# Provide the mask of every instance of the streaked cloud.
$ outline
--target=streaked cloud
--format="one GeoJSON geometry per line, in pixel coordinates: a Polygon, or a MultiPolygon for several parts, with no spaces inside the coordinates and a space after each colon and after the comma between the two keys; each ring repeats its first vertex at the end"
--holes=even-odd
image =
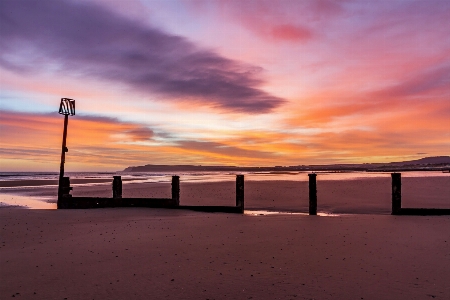
{"type": "MultiPolygon", "coordinates": [[[[259,164],[266,159],[276,157],[278,154],[258,149],[249,149],[239,145],[235,145],[225,142],[215,142],[200,140],[174,139],[170,133],[156,132],[143,124],[124,122],[114,118],[99,116],[87,116],[77,115],[69,118],[68,134],[67,141],[69,150],[67,161],[69,165],[80,165],[85,167],[91,165],[106,165],[117,170],[146,161],[152,161],[158,164],[169,164],[178,156],[176,160],[179,164],[193,163],[198,164],[197,160],[201,159],[204,164],[245,164],[249,161],[259,164]]],[[[63,119],[59,114],[34,114],[0,110],[0,151],[3,159],[15,159],[28,161],[33,163],[51,161],[56,166],[59,158],[62,137],[63,119]]]]}
{"type": "Polygon", "coordinates": [[[231,146],[228,144],[214,142],[184,141],[180,141],[176,143],[182,148],[191,151],[209,152],[214,154],[231,158],[235,157],[239,157],[246,160],[256,157],[259,159],[264,158],[276,158],[276,153],[266,151],[256,150],[250,150],[234,146],[231,146]]]}
{"type": "Polygon", "coordinates": [[[42,166],[58,163],[63,120],[54,112],[61,96],[77,99],[77,115],[69,120],[69,168],[92,169],[102,168],[116,170],[126,166],[152,163],[175,164],[274,165],[398,161],[429,156],[448,155],[450,144],[450,2],[438,0],[375,1],[352,0],[335,1],[321,0],[289,1],[256,0],[240,1],[141,0],[19,1],[0,0],[0,101],[0,149],[3,165],[14,167],[16,161],[42,166]]]}
{"type": "Polygon", "coordinates": [[[219,0],[215,1],[201,0],[195,1],[185,0],[185,4],[201,14],[207,12],[215,12],[219,10],[221,15],[226,19],[231,20],[242,25],[243,27],[252,32],[260,38],[268,40],[271,42],[293,42],[304,43],[316,37],[320,32],[318,23],[323,24],[343,12],[343,6],[346,1],[313,0],[295,1],[278,1],[275,3],[270,0],[226,1],[228,0],[219,0]]]}
{"type": "Polygon", "coordinates": [[[382,90],[376,92],[375,94],[380,97],[391,97],[389,98],[397,97],[426,96],[432,93],[434,98],[437,96],[450,97],[450,64],[448,65],[439,66],[425,70],[418,74],[406,76],[406,79],[382,90]]]}
{"type": "Polygon", "coordinates": [[[23,1],[4,0],[0,2],[0,47],[1,51],[0,64],[3,68],[24,74],[51,72],[67,76],[76,76],[80,78],[105,80],[121,83],[147,93],[157,95],[165,100],[176,101],[188,101],[226,111],[249,113],[268,113],[285,101],[260,89],[264,82],[261,68],[223,57],[211,50],[205,49],[182,37],[170,34],[124,17],[93,3],[61,0],[23,1]]]}

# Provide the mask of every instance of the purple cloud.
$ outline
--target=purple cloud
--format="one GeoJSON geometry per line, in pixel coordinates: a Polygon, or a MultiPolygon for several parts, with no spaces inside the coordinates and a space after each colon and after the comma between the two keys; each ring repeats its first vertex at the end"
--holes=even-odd
{"type": "Polygon", "coordinates": [[[138,128],[131,130],[127,131],[126,133],[131,137],[133,141],[144,141],[152,139],[154,135],[154,133],[151,129],[144,127],[140,127],[142,128],[138,128]]]}
{"type": "Polygon", "coordinates": [[[439,67],[424,71],[398,84],[379,91],[375,92],[375,96],[390,97],[405,97],[419,95],[431,92],[438,89],[444,95],[450,95],[450,66],[441,66],[439,67]]]}
{"type": "Polygon", "coordinates": [[[193,101],[227,111],[251,113],[266,113],[284,103],[283,99],[269,94],[260,89],[260,85],[264,82],[261,76],[261,68],[244,64],[221,56],[209,50],[204,50],[182,37],[172,35],[124,17],[93,3],[78,3],[65,0],[49,0],[31,1],[0,0],[0,66],[13,71],[26,73],[52,70],[68,75],[86,78],[95,78],[123,83],[141,91],[160,95],[169,100],[179,99],[193,101]]]}
{"type": "Polygon", "coordinates": [[[201,141],[184,140],[182,141],[178,141],[177,144],[180,147],[184,149],[200,151],[208,152],[227,156],[231,156],[251,158],[268,158],[275,159],[277,154],[270,152],[266,151],[248,150],[232,146],[227,145],[222,143],[201,141]]]}

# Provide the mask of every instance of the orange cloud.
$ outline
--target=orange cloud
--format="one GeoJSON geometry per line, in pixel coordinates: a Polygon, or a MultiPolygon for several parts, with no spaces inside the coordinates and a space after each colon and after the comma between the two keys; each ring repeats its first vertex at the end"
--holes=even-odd
{"type": "MultiPolygon", "coordinates": [[[[150,129],[138,124],[123,123],[111,118],[74,116],[76,117],[69,117],[68,136],[67,140],[69,151],[68,157],[76,157],[76,161],[81,164],[85,163],[92,164],[117,164],[121,157],[116,153],[121,150],[125,152],[134,146],[123,147],[121,143],[150,140],[154,133],[150,129]]],[[[63,116],[46,114],[31,114],[5,111],[1,111],[0,126],[0,146],[3,158],[42,161],[58,161],[62,139],[63,123],[63,116]]],[[[126,160],[133,160],[129,156],[126,160]]]]}
{"type": "MultiPolygon", "coordinates": [[[[69,117],[67,145],[69,149],[67,156],[66,167],[67,171],[93,169],[99,169],[119,170],[131,165],[137,165],[149,163],[160,164],[199,164],[199,160],[203,164],[246,165],[263,165],[267,160],[271,161],[275,154],[257,147],[253,148],[237,143],[233,144],[226,141],[215,141],[173,140],[169,137],[158,136],[149,128],[141,124],[122,122],[116,119],[103,117],[81,116],[69,117]]],[[[59,161],[63,124],[63,117],[56,114],[31,114],[6,111],[1,111],[0,126],[0,147],[3,160],[29,161],[29,167],[47,162],[56,172],[59,161]]]]}

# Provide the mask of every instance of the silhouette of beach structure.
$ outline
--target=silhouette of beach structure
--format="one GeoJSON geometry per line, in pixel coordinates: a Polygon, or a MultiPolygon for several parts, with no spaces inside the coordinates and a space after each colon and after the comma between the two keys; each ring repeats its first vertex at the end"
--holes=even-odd
{"type": "MultiPolygon", "coordinates": [[[[202,206],[180,205],[180,180],[179,176],[172,176],[171,191],[171,198],[126,198],[122,197],[122,183],[121,176],[114,176],[112,184],[112,198],[102,197],[73,197],[70,193],[73,188],[70,185],[70,178],[64,176],[65,153],[69,151],[66,146],[68,119],[68,115],[75,116],[75,100],[68,98],[62,98],[59,113],[64,115],[64,129],[61,156],[60,175],[59,179],[57,209],[81,209],[94,208],[117,207],[144,207],[159,208],[186,209],[205,212],[244,213],[244,175],[236,175],[236,202],[234,206],[202,206]]],[[[450,209],[436,208],[402,208],[401,201],[401,173],[391,173],[392,183],[392,215],[450,215],[450,209]]],[[[308,174],[309,180],[309,215],[317,215],[317,173],[308,174]]]]}

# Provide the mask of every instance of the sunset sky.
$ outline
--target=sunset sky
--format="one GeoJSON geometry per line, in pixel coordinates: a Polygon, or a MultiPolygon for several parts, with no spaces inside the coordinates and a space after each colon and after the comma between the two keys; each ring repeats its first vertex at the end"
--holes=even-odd
{"type": "Polygon", "coordinates": [[[64,118],[58,114],[60,97],[76,99],[76,115],[69,118],[66,171],[120,170],[128,166],[148,164],[176,164],[261,166],[399,161],[450,154],[450,0],[339,1],[323,0],[281,1],[195,0],[0,0],[0,171],[58,171],[64,118]]]}

